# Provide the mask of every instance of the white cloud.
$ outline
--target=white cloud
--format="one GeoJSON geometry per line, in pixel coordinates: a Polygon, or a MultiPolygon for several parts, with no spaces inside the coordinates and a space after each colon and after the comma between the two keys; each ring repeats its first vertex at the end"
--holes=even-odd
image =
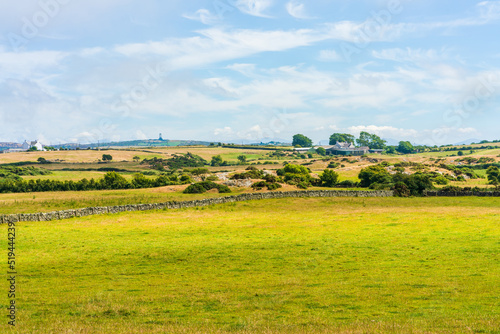
{"type": "Polygon", "coordinates": [[[214,130],[214,135],[217,136],[221,136],[228,137],[233,135],[234,133],[234,132],[231,127],[225,127],[223,128],[218,128],[214,130]]]}
{"type": "Polygon", "coordinates": [[[226,68],[240,73],[248,77],[250,77],[254,76],[256,68],[255,64],[234,64],[226,67],[226,68]]]}
{"type": "Polygon", "coordinates": [[[397,138],[406,138],[404,137],[413,138],[417,138],[419,135],[419,131],[412,129],[408,129],[398,128],[391,126],[379,126],[372,125],[368,126],[352,126],[348,128],[350,133],[358,135],[362,131],[375,134],[381,137],[390,138],[396,137],[397,138]]]}
{"type": "Polygon", "coordinates": [[[319,56],[319,60],[327,62],[334,61],[332,62],[341,61],[344,59],[334,50],[321,50],[319,56]]]}
{"type": "Polygon", "coordinates": [[[235,3],[236,7],[242,12],[249,15],[268,18],[271,17],[263,12],[267,9],[272,5],[272,0],[236,0],[235,3]]]}
{"type": "Polygon", "coordinates": [[[163,56],[168,58],[167,62],[172,68],[183,69],[222,61],[235,59],[263,52],[274,51],[283,51],[297,47],[310,45],[317,41],[322,40],[326,37],[312,30],[306,29],[287,31],[277,30],[273,31],[243,30],[227,31],[219,28],[212,28],[199,31],[202,36],[179,39],[168,39],[163,42],[151,42],[120,45],[115,47],[115,51],[129,57],[148,56],[163,56]]]}
{"type": "Polygon", "coordinates": [[[299,19],[308,19],[309,17],[306,13],[304,4],[299,2],[296,0],[292,0],[286,4],[286,8],[288,13],[293,17],[299,19]]]}
{"type": "Polygon", "coordinates": [[[216,15],[211,13],[209,10],[205,9],[200,9],[195,12],[195,14],[185,14],[182,16],[188,19],[189,19],[198,21],[204,24],[209,25],[216,23],[219,19],[220,18],[216,15]]]}
{"type": "Polygon", "coordinates": [[[379,51],[373,51],[372,54],[375,58],[394,61],[399,62],[423,62],[444,60],[444,59],[448,58],[447,51],[443,50],[439,52],[435,50],[431,49],[427,50],[406,48],[407,49],[396,48],[391,49],[387,49],[379,51]]]}
{"type": "Polygon", "coordinates": [[[0,79],[8,77],[13,78],[17,78],[32,77],[39,73],[51,68],[59,67],[62,60],[70,54],[65,52],[53,51],[14,52],[3,52],[0,49],[0,79]]]}
{"type": "Polygon", "coordinates": [[[477,4],[481,17],[485,19],[487,21],[500,19],[500,1],[484,1],[477,4]]]}

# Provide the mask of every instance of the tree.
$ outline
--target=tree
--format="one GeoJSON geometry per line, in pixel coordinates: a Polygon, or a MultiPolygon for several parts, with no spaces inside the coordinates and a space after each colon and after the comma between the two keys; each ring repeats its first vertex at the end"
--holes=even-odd
{"type": "Polygon", "coordinates": [[[498,167],[494,166],[490,166],[486,171],[488,180],[490,181],[488,182],[496,187],[500,184],[500,170],[498,167]]]}
{"type": "Polygon", "coordinates": [[[133,160],[137,162],[138,160],[139,162],[140,158],[139,156],[135,156],[134,155],[133,160]]]}
{"type": "Polygon", "coordinates": [[[387,146],[385,145],[386,141],[382,139],[378,136],[377,135],[368,133],[364,131],[360,133],[360,137],[356,141],[359,147],[360,146],[365,146],[370,148],[371,149],[383,149],[387,146]]]}
{"type": "Polygon", "coordinates": [[[124,189],[129,188],[130,184],[129,183],[124,177],[120,175],[115,172],[110,172],[106,174],[105,174],[104,178],[100,180],[103,189],[124,189]]]}
{"type": "Polygon", "coordinates": [[[340,133],[335,133],[331,135],[329,139],[329,143],[330,145],[334,145],[338,142],[344,142],[353,143],[355,142],[355,138],[354,136],[350,134],[340,133]]]}
{"type": "Polygon", "coordinates": [[[223,160],[221,156],[222,155],[215,155],[217,156],[213,156],[211,160],[211,166],[221,166],[223,164],[223,160]]]}
{"type": "Polygon", "coordinates": [[[464,154],[465,153],[461,150],[459,151],[458,151],[457,155],[459,156],[463,156],[464,154]]]}
{"type": "Polygon", "coordinates": [[[338,182],[339,174],[334,171],[329,169],[325,169],[323,173],[321,174],[320,179],[322,183],[322,186],[329,187],[331,187],[335,186],[338,182]]]}
{"type": "Polygon", "coordinates": [[[110,161],[114,158],[110,155],[108,154],[103,154],[102,156],[102,160],[105,161],[110,161]]]}
{"type": "Polygon", "coordinates": [[[40,157],[36,160],[41,164],[45,164],[50,163],[45,159],[46,158],[40,157]]]}
{"type": "Polygon", "coordinates": [[[414,148],[412,144],[408,141],[400,141],[398,147],[397,146],[397,151],[403,153],[408,154],[413,152],[414,148]]]}
{"type": "Polygon", "coordinates": [[[390,146],[386,148],[386,153],[389,154],[394,154],[396,151],[396,147],[392,146],[390,146]]]}
{"type": "Polygon", "coordinates": [[[322,155],[320,156],[325,156],[326,154],[326,150],[322,147],[320,147],[316,149],[317,154],[322,155]]]}
{"type": "Polygon", "coordinates": [[[208,174],[209,172],[210,171],[206,168],[196,168],[192,170],[189,172],[193,175],[198,176],[205,174],[208,174]]]}
{"type": "Polygon", "coordinates": [[[245,155],[241,155],[236,158],[239,160],[240,164],[245,164],[247,161],[247,159],[245,155]]]}
{"type": "Polygon", "coordinates": [[[301,165],[287,164],[281,169],[277,170],[277,176],[283,176],[286,183],[299,186],[301,188],[306,188],[311,185],[312,178],[310,175],[310,171],[305,167],[301,165]]]}
{"type": "Polygon", "coordinates": [[[301,134],[297,134],[293,136],[292,146],[309,147],[313,146],[312,145],[312,140],[305,136],[301,134]]]}
{"type": "Polygon", "coordinates": [[[375,166],[370,166],[362,169],[359,174],[359,179],[361,180],[360,185],[362,187],[369,187],[373,184],[377,183],[378,184],[391,184],[392,180],[391,176],[387,170],[383,167],[379,165],[373,165],[375,166]]]}

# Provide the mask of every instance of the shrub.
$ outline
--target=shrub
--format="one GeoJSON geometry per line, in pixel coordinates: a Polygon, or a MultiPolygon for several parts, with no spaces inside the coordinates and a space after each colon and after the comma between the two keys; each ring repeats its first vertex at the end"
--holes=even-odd
{"type": "Polygon", "coordinates": [[[397,182],[394,188],[394,196],[399,197],[409,197],[411,193],[410,192],[410,191],[406,185],[406,184],[402,182],[397,182]]]}
{"type": "Polygon", "coordinates": [[[254,183],[251,187],[256,190],[260,190],[264,188],[265,187],[267,187],[268,183],[265,181],[261,181],[254,183]]]}
{"type": "Polygon", "coordinates": [[[220,185],[210,181],[202,181],[204,182],[200,182],[193,184],[192,184],[185,189],[183,193],[190,194],[199,193],[203,193],[209,190],[214,189],[218,189],[219,194],[220,193],[229,193],[231,192],[230,188],[224,185],[220,185]]]}
{"type": "Polygon", "coordinates": [[[353,188],[351,187],[356,187],[357,183],[353,181],[349,180],[345,180],[337,184],[339,186],[348,187],[353,188]]]}
{"type": "Polygon", "coordinates": [[[378,166],[370,166],[362,169],[358,176],[361,181],[360,184],[361,187],[370,187],[373,183],[384,184],[388,184],[392,183],[392,179],[390,174],[382,166],[376,165],[378,166]]]}
{"type": "Polygon", "coordinates": [[[449,182],[449,180],[443,176],[439,176],[434,179],[434,181],[439,185],[447,185],[449,182]]]}
{"type": "Polygon", "coordinates": [[[332,169],[336,168],[340,166],[340,163],[334,162],[330,162],[328,166],[327,167],[327,168],[331,168],[332,169]]]}
{"type": "Polygon", "coordinates": [[[323,173],[322,173],[320,177],[321,183],[322,186],[327,187],[331,187],[335,186],[338,182],[339,174],[331,170],[327,169],[325,169],[323,173]]]}
{"type": "Polygon", "coordinates": [[[103,154],[102,157],[102,161],[111,161],[113,158],[111,155],[107,154],[103,154]]]}

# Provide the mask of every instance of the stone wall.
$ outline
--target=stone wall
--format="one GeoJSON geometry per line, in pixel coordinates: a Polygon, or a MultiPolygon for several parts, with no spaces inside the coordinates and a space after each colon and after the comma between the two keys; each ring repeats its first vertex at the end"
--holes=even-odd
{"type": "Polygon", "coordinates": [[[312,190],[308,191],[300,191],[252,193],[230,196],[189,201],[173,201],[162,203],[128,205],[104,207],[93,207],[43,213],[23,214],[0,215],[0,224],[23,221],[46,221],[66,219],[70,218],[104,214],[110,214],[122,212],[188,208],[206,206],[225,203],[246,201],[264,199],[289,198],[312,197],[393,197],[393,191],[353,191],[331,190],[312,190]]]}
{"type": "Polygon", "coordinates": [[[426,191],[423,196],[436,197],[434,196],[443,197],[463,197],[467,196],[486,197],[500,197],[500,192],[498,191],[483,191],[485,192],[469,191],[450,192],[442,191],[426,191]]]}

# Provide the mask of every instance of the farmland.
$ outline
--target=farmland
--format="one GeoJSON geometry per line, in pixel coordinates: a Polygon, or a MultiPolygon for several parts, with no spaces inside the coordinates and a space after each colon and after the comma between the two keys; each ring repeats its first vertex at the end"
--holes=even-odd
{"type": "Polygon", "coordinates": [[[338,198],[325,199],[267,200],[228,204],[205,208],[98,216],[45,223],[18,223],[19,283],[19,333],[159,333],[168,332],[191,333],[355,333],[378,332],[407,333],[496,333],[500,324],[500,257],[499,199],[493,198],[410,198],[338,198]]]}
{"type": "MultiPolygon", "coordinates": [[[[500,326],[500,237],[500,200],[496,198],[311,198],[265,200],[226,204],[199,208],[114,214],[47,222],[20,222],[16,225],[18,266],[17,325],[11,332],[16,333],[409,333],[497,333],[500,326]]],[[[51,174],[21,176],[26,180],[42,179],[63,181],[100,178],[111,168],[128,180],[140,171],[150,178],[163,172],[141,163],[142,159],[165,158],[189,152],[194,153],[209,161],[216,154],[229,163],[225,166],[206,166],[209,175],[224,179],[251,166],[273,174],[287,162],[309,167],[313,176],[333,165],[341,180],[357,182],[360,169],[382,163],[403,165],[406,173],[421,169],[450,173],[441,164],[456,164],[458,157],[446,152],[405,155],[370,155],[363,157],[306,157],[295,154],[275,155],[268,151],[202,147],[196,148],[154,148],[143,150],[70,151],[0,154],[0,164],[17,164],[49,170],[51,174]],[[114,161],[102,163],[102,153],[112,154],[114,161]],[[237,164],[240,154],[247,156],[247,164],[237,164]],[[39,156],[49,160],[48,164],[37,163],[39,156]]],[[[88,207],[190,200],[227,195],[211,191],[201,194],[183,194],[186,184],[153,188],[0,194],[0,214],[43,212],[88,207]]],[[[452,181],[452,185],[488,187],[484,169],[476,169],[482,178],[452,181]]],[[[257,191],[249,187],[231,186],[232,195],[257,191]]],[[[297,190],[296,186],[284,183],[280,190],[297,190]]],[[[486,156],[498,163],[497,150],[486,156]]],[[[7,332],[5,320],[0,326],[0,332],[7,332]]],[[[7,238],[2,238],[2,249],[6,249],[7,238]]],[[[0,305],[5,310],[7,300],[2,298],[0,305]]],[[[7,236],[7,226],[2,225],[2,233],[7,236]]],[[[175,173],[190,174],[186,168],[175,173]]]]}

